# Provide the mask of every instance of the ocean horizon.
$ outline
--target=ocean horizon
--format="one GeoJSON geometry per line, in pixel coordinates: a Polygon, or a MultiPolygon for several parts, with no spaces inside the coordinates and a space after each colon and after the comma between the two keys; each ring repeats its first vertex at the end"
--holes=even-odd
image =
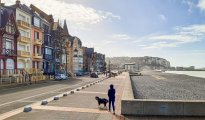
{"type": "Polygon", "coordinates": [[[205,71],[165,71],[165,73],[171,73],[178,74],[182,74],[196,77],[205,78],[205,71]]]}

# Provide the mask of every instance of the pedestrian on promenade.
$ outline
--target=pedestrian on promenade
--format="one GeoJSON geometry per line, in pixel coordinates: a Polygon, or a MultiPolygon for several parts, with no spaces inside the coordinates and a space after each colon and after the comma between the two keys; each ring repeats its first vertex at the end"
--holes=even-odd
{"type": "Polygon", "coordinates": [[[111,110],[111,105],[112,103],[113,113],[114,115],[115,113],[115,91],[113,83],[112,85],[111,83],[110,88],[108,91],[109,103],[109,113],[111,110]]]}

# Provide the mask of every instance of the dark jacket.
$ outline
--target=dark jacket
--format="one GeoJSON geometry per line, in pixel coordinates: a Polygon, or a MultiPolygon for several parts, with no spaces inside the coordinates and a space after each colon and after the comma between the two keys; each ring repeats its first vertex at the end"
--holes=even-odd
{"type": "Polygon", "coordinates": [[[113,88],[114,89],[109,89],[108,91],[108,95],[109,99],[115,100],[115,89],[113,88]]]}

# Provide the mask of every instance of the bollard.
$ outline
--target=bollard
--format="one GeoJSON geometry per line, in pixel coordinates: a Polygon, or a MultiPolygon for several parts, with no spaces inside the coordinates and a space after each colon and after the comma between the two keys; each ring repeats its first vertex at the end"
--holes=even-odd
{"type": "Polygon", "coordinates": [[[48,103],[48,101],[47,100],[43,100],[41,103],[41,105],[47,105],[48,103]]]}
{"type": "Polygon", "coordinates": [[[82,87],[82,89],[85,89],[85,87],[82,87]]]}
{"type": "Polygon", "coordinates": [[[25,106],[23,112],[30,112],[32,110],[31,106],[25,106]]]}
{"type": "Polygon", "coordinates": [[[54,100],[59,100],[59,98],[60,97],[56,96],[55,95],[54,100]]]}
{"type": "Polygon", "coordinates": [[[76,91],[80,91],[80,89],[76,89],[76,91]]]}
{"type": "Polygon", "coordinates": [[[89,87],[89,85],[86,85],[86,87],[89,87]]]}
{"type": "Polygon", "coordinates": [[[74,91],[69,92],[72,94],[74,94],[74,91]]]}
{"type": "Polygon", "coordinates": [[[64,97],[68,95],[69,94],[65,93],[63,95],[64,97]]]}

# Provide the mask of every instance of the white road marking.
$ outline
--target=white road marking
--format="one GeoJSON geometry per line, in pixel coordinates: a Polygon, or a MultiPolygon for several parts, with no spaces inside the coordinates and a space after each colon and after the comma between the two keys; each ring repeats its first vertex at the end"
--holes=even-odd
{"type": "MultiPolygon", "coordinates": [[[[56,90],[51,91],[39,94],[38,94],[24,98],[16,100],[9,102],[5,102],[7,103],[0,104],[0,107],[6,105],[17,102],[25,100],[31,98],[39,96],[50,93],[61,90],[68,88],[71,88],[72,86],[76,87],[74,86],[79,85],[83,83],[78,83],[79,84],[71,85],[68,87],[61,88],[56,90]]],[[[82,82],[84,83],[86,82],[82,82]]]]}

